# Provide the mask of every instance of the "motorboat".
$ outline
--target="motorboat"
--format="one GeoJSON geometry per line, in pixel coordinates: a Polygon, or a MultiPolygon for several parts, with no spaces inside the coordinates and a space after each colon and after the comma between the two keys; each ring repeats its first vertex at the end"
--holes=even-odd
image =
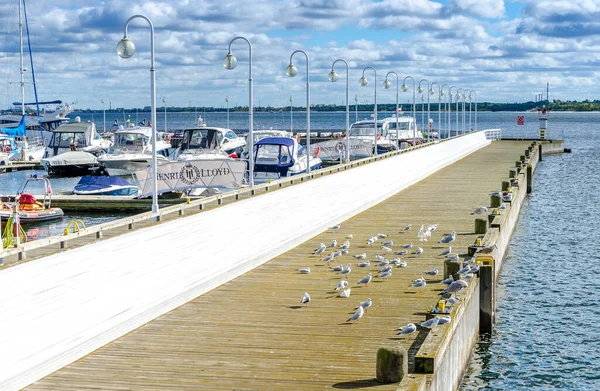
{"type": "Polygon", "coordinates": [[[123,178],[110,176],[83,176],[74,188],[73,190],[73,194],[82,195],[96,195],[119,196],[135,196],[139,193],[139,189],[137,186],[133,185],[123,178]]]}
{"type": "MultiPolygon", "coordinates": [[[[126,128],[122,128],[116,131],[114,135],[114,143],[106,153],[99,156],[98,161],[100,165],[110,176],[121,175],[128,175],[143,169],[152,164],[152,128],[145,126],[131,126],[126,128]]],[[[158,164],[163,163],[168,161],[167,155],[171,144],[165,139],[157,137],[156,143],[157,157],[158,164]]]]}
{"type": "Polygon", "coordinates": [[[373,144],[376,137],[377,143],[377,153],[380,154],[396,149],[396,143],[391,139],[389,131],[389,122],[386,120],[379,120],[376,122],[373,120],[363,120],[354,123],[350,126],[349,133],[350,139],[363,140],[371,143],[371,153],[373,153],[373,144]]]}
{"type": "Polygon", "coordinates": [[[13,138],[0,134],[0,165],[9,165],[13,160],[17,160],[14,158],[19,155],[18,147],[15,142],[13,138]]]}
{"type": "MultiPolygon", "coordinates": [[[[255,180],[259,180],[277,179],[302,174],[307,172],[307,149],[299,143],[296,138],[290,137],[265,137],[254,144],[254,174],[255,180]]],[[[318,154],[311,154],[309,160],[310,170],[320,169],[321,165],[321,159],[316,156],[318,154]]]]}
{"type": "Polygon", "coordinates": [[[22,225],[58,219],[62,219],[64,212],[59,208],[51,207],[51,200],[52,190],[48,178],[31,175],[24,182],[19,189],[15,198],[15,203],[3,203],[0,212],[0,219],[4,222],[18,213],[19,219],[22,225]],[[40,200],[30,193],[25,193],[26,188],[31,184],[37,184],[43,184],[43,198],[40,200]]]}
{"type": "Polygon", "coordinates": [[[50,176],[64,177],[89,175],[92,173],[97,172],[100,166],[96,156],[106,152],[111,145],[110,141],[102,138],[96,130],[96,125],[92,122],[81,122],[77,116],[76,121],[71,123],[65,123],[52,131],[52,136],[48,145],[43,159],[41,159],[41,163],[45,168],[50,176]]]}
{"type": "MultiPolygon", "coordinates": [[[[260,140],[267,137],[286,137],[290,138],[294,136],[292,131],[285,130],[269,129],[260,129],[253,131],[253,143],[255,144],[260,140]]],[[[246,144],[243,149],[242,154],[239,156],[247,160],[249,157],[249,145],[248,134],[246,134],[246,144]]]]}
{"type": "Polygon", "coordinates": [[[391,117],[387,117],[382,120],[383,122],[382,128],[386,128],[391,140],[395,143],[397,139],[400,145],[402,143],[412,144],[414,140],[418,143],[423,140],[423,134],[421,130],[419,130],[413,117],[400,115],[392,115],[391,117]]]}
{"type": "Polygon", "coordinates": [[[184,129],[183,134],[183,138],[179,147],[175,154],[177,160],[217,159],[220,158],[237,157],[241,155],[243,149],[246,144],[245,138],[239,136],[231,129],[204,126],[199,128],[184,129]]]}
{"type": "Polygon", "coordinates": [[[15,127],[0,128],[0,150],[5,153],[9,153],[9,159],[13,161],[38,161],[42,158],[45,151],[45,147],[43,141],[40,137],[33,139],[26,137],[26,123],[25,116],[22,116],[19,124],[15,127]]]}

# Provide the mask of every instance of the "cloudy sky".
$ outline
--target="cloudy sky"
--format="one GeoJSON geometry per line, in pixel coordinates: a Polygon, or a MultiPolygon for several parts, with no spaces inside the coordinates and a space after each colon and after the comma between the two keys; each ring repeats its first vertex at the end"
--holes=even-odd
{"type": "MultiPolygon", "coordinates": [[[[378,103],[395,102],[396,78],[392,75],[392,88],[384,91],[382,84],[388,71],[396,72],[402,80],[406,76],[476,90],[478,101],[517,102],[533,100],[536,92],[544,92],[549,81],[551,99],[600,99],[600,0],[291,0],[166,0],[162,1],[144,0],[26,0],[34,63],[39,97],[44,100],[57,99],[77,102],[77,108],[102,108],[101,98],[114,107],[134,108],[150,105],[150,32],[147,22],[138,18],[131,22],[128,35],[138,49],[131,59],[121,59],[116,54],[116,45],[122,37],[125,23],[130,16],[143,14],[152,20],[155,30],[155,53],[158,106],[164,98],[169,106],[206,106],[225,107],[227,96],[231,106],[248,104],[248,45],[239,39],[231,46],[239,65],[233,70],[227,70],[221,65],[231,39],[239,35],[246,37],[252,44],[255,105],[286,106],[293,95],[294,105],[305,105],[306,59],[300,52],[293,57],[299,74],[291,79],[284,74],[292,53],[299,48],[309,55],[311,104],[343,104],[345,97],[345,65],[335,64],[341,80],[333,84],[326,79],[333,62],[340,57],[349,63],[350,102],[373,103],[374,71],[366,70],[368,85],[362,88],[358,82],[365,66],[377,69],[378,103]]],[[[20,99],[19,79],[18,0],[3,0],[0,4],[0,109],[20,99]]],[[[33,99],[29,59],[27,55],[27,99],[33,99]]],[[[412,94],[400,92],[400,103],[412,101],[412,94]]]]}

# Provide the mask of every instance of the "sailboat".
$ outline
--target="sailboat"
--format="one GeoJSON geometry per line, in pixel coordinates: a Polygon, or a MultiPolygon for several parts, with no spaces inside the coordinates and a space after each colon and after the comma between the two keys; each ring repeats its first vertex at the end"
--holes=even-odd
{"type": "MultiPolygon", "coordinates": [[[[41,118],[35,79],[35,74],[33,68],[33,62],[31,58],[31,49],[27,19],[25,0],[19,0],[19,35],[20,57],[20,72],[21,102],[15,102],[14,106],[20,106],[21,110],[21,116],[11,115],[6,115],[0,116],[0,134],[12,139],[16,145],[17,151],[11,151],[10,160],[33,161],[39,161],[43,156],[45,152],[45,144],[43,131],[49,131],[57,127],[64,119],[65,111],[62,109],[62,116],[52,119],[41,120],[41,118]],[[25,103],[24,61],[23,48],[23,23],[22,10],[27,30],[34,91],[36,100],[37,118],[36,124],[33,124],[26,115],[26,106],[33,103],[25,103]],[[27,134],[27,129],[37,128],[39,131],[39,136],[31,136],[27,134]]],[[[59,100],[50,103],[58,102],[62,104],[59,100]]],[[[70,110],[70,106],[66,105],[70,110]]]]}

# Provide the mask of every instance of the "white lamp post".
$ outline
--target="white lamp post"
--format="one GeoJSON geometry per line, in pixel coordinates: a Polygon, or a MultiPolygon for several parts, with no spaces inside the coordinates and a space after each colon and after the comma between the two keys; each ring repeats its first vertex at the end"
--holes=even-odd
{"type": "Polygon", "coordinates": [[[350,162],[350,147],[349,126],[350,128],[349,121],[349,69],[348,65],[346,61],[342,59],[338,59],[333,62],[331,71],[328,76],[328,79],[332,82],[338,81],[338,74],[335,72],[334,67],[337,62],[343,62],[346,67],[346,139],[347,143],[346,150],[346,162],[350,162]]]}
{"type": "Polygon", "coordinates": [[[101,100],[103,111],[103,131],[105,134],[106,130],[106,123],[105,106],[105,102],[103,98],[101,100]]]}
{"type": "Polygon", "coordinates": [[[243,40],[248,44],[249,50],[249,124],[248,138],[249,148],[249,178],[248,183],[250,187],[254,187],[254,153],[253,130],[253,99],[252,64],[252,46],[249,40],[241,36],[239,36],[232,39],[229,44],[228,54],[223,58],[223,65],[226,69],[231,70],[235,68],[237,64],[237,60],[231,52],[231,46],[233,42],[239,39],[243,40]]]}
{"type": "Polygon", "coordinates": [[[399,149],[399,120],[398,116],[399,108],[399,77],[397,73],[393,71],[391,71],[386,74],[386,78],[383,84],[383,85],[385,89],[389,89],[391,85],[391,84],[388,79],[388,76],[392,74],[396,76],[397,81],[396,96],[396,109],[395,113],[396,121],[396,149],[399,149]]]}
{"type": "Polygon", "coordinates": [[[296,66],[293,63],[293,58],[294,54],[298,53],[302,53],[306,58],[306,110],[307,144],[306,146],[307,150],[307,173],[310,173],[310,158],[311,154],[310,147],[310,94],[309,71],[309,57],[304,51],[300,50],[296,50],[291,54],[290,59],[290,63],[285,71],[288,77],[292,77],[296,76],[298,71],[296,66]]]}
{"type": "Polygon", "coordinates": [[[164,131],[166,134],[167,130],[167,112],[166,101],[166,97],[163,97],[162,102],[163,102],[164,110],[164,131]]]}
{"type": "Polygon", "coordinates": [[[354,99],[355,103],[355,122],[358,122],[358,108],[357,110],[358,102],[358,98],[356,94],[354,99]]]}
{"type": "Polygon", "coordinates": [[[436,81],[435,81],[431,83],[430,89],[430,93],[432,96],[435,92],[433,88],[433,86],[437,84],[438,88],[438,131],[439,129],[438,139],[440,138],[441,134],[441,101],[442,93],[440,84],[436,81]]]}
{"type": "MultiPolygon", "coordinates": [[[[427,83],[427,108],[428,106],[427,115],[428,115],[427,120],[427,127],[428,125],[429,126],[430,116],[430,95],[432,94],[430,91],[430,84],[428,80],[426,79],[421,79],[418,86],[418,92],[421,93],[423,92],[423,88],[421,86],[422,81],[427,83]]],[[[427,136],[427,142],[431,141],[430,140],[430,136],[429,133],[431,132],[428,126],[427,136]]]]}
{"type": "Polygon", "coordinates": [[[377,82],[376,80],[377,76],[377,72],[375,68],[371,67],[365,67],[362,72],[362,76],[359,81],[359,84],[364,87],[368,84],[368,82],[364,74],[366,69],[372,69],[374,72],[374,129],[374,154],[376,157],[378,153],[377,150],[377,133],[378,129],[377,118],[377,82]]]}
{"type": "MultiPolygon", "coordinates": [[[[447,139],[449,136],[449,120],[448,101],[448,97],[450,93],[450,89],[448,91],[448,95],[446,96],[444,104],[445,104],[445,116],[447,135],[447,139]]],[[[441,96],[445,95],[444,91],[444,87],[448,87],[448,90],[451,87],[447,84],[443,84],[440,88],[441,92],[441,96]]]]}
{"type": "MultiPolygon", "coordinates": [[[[455,86],[450,86],[449,91],[449,111],[448,115],[449,125],[449,137],[451,137],[452,136],[451,131],[451,117],[452,103],[452,99],[453,95],[452,92],[452,88],[458,88],[455,86]]],[[[458,126],[458,121],[457,123],[457,128],[458,126]]]]}
{"type": "Polygon", "coordinates": [[[475,109],[475,120],[474,118],[475,126],[475,130],[479,129],[478,128],[477,115],[477,94],[475,90],[472,90],[472,93],[475,94],[475,105],[474,103],[475,109]]]}
{"type": "Polygon", "coordinates": [[[293,133],[293,96],[290,96],[289,100],[290,104],[290,132],[293,133]]]}
{"type": "Polygon", "coordinates": [[[468,97],[469,103],[469,133],[472,129],[471,118],[471,91],[473,91],[469,89],[465,89],[465,99],[467,99],[468,97]],[[468,90],[468,95],[467,93],[468,90]]]}
{"type": "Polygon", "coordinates": [[[413,147],[416,146],[416,118],[415,97],[416,99],[415,83],[414,78],[411,76],[406,76],[403,81],[401,88],[403,92],[407,92],[406,80],[410,78],[412,80],[413,92],[413,98],[412,102],[413,110],[413,120],[414,124],[413,133],[413,147]]]}
{"type": "Polygon", "coordinates": [[[463,88],[458,88],[456,91],[456,119],[457,133],[458,136],[459,132],[459,104],[461,96],[461,92],[459,91],[463,91],[464,92],[463,88]]]}
{"type": "Polygon", "coordinates": [[[116,50],[118,55],[123,58],[129,58],[133,56],[135,52],[135,46],[132,41],[128,38],[127,31],[128,26],[131,21],[136,18],[141,18],[147,21],[150,27],[151,33],[151,66],[150,70],[151,80],[151,118],[152,140],[152,177],[153,175],[152,184],[152,213],[158,213],[159,209],[158,203],[157,180],[157,168],[156,145],[156,97],[155,74],[154,45],[154,28],[150,19],[143,15],[134,15],[127,20],[124,29],[124,36],[117,46],[116,50]]]}

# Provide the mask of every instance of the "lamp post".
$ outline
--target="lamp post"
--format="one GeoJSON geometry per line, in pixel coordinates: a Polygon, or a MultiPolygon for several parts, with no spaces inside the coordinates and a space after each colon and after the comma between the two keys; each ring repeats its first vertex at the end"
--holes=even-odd
{"type": "Polygon", "coordinates": [[[378,129],[377,118],[377,82],[376,80],[377,76],[377,72],[375,68],[371,67],[365,67],[362,72],[362,76],[359,81],[359,84],[364,87],[368,84],[368,82],[364,75],[366,69],[370,69],[374,71],[374,155],[376,156],[378,155],[377,150],[377,133],[378,129]]]}
{"type": "Polygon", "coordinates": [[[227,129],[230,129],[230,123],[229,118],[230,120],[229,113],[229,100],[228,95],[225,99],[226,103],[227,117],[227,129]]]}
{"type": "Polygon", "coordinates": [[[459,132],[459,104],[461,96],[460,90],[464,92],[463,88],[458,88],[456,91],[456,119],[457,133],[458,136],[459,132]]]}
{"type": "Polygon", "coordinates": [[[411,76],[406,76],[403,81],[401,88],[403,92],[407,91],[406,81],[409,77],[412,81],[413,91],[413,98],[412,102],[413,110],[413,120],[414,124],[413,133],[413,147],[416,146],[416,117],[415,100],[416,96],[415,87],[415,81],[413,77],[411,76]]]}
{"type": "Polygon", "coordinates": [[[343,62],[346,67],[346,138],[347,142],[346,149],[346,162],[350,162],[350,149],[349,126],[350,128],[349,121],[349,70],[348,63],[342,59],[338,59],[333,62],[331,71],[328,76],[328,79],[332,82],[338,81],[338,74],[335,72],[334,67],[337,62],[343,62]]]}
{"type": "Polygon", "coordinates": [[[103,111],[103,131],[105,134],[106,130],[106,123],[105,106],[105,102],[103,98],[101,100],[103,111]]]}
{"type": "Polygon", "coordinates": [[[391,74],[395,75],[397,80],[396,97],[396,109],[395,113],[396,121],[396,149],[399,149],[399,120],[398,116],[399,108],[399,77],[397,73],[393,71],[391,71],[386,74],[386,78],[383,84],[383,85],[385,89],[389,89],[391,85],[387,77],[391,74]]]}
{"type": "Polygon", "coordinates": [[[291,95],[289,99],[290,105],[290,132],[293,133],[293,98],[291,95]]]}
{"type": "MultiPolygon", "coordinates": [[[[449,129],[448,125],[449,123],[448,119],[449,115],[448,108],[448,97],[446,96],[444,104],[445,110],[445,117],[447,133],[447,137],[449,137],[449,129]]],[[[450,88],[451,87],[447,84],[443,84],[440,88],[441,92],[440,91],[441,96],[444,96],[445,95],[444,91],[444,87],[446,87],[450,88]]],[[[449,95],[449,90],[448,93],[449,95]]]]}
{"type": "Polygon", "coordinates": [[[427,83],[427,108],[428,106],[427,115],[428,115],[427,120],[427,125],[428,129],[427,134],[427,142],[431,141],[430,140],[430,131],[429,127],[430,115],[430,96],[432,93],[430,90],[430,84],[428,80],[426,79],[421,79],[418,86],[418,92],[421,93],[424,91],[421,85],[422,81],[427,83]]]}
{"type": "Polygon", "coordinates": [[[475,90],[472,90],[472,93],[475,94],[475,121],[474,119],[475,125],[475,130],[479,129],[478,128],[477,115],[477,94],[475,90]]]}
{"type": "Polygon", "coordinates": [[[156,137],[156,97],[155,74],[154,45],[154,28],[150,19],[143,15],[134,15],[127,20],[124,29],[124,36],[121,41],[117,44],[116,50],[118,55],[122,58],[129,58],[133,56],[135,52],[135,46],[132,41],[128,38],[127,31],[128,26],[131,21],[136,18],[142,18],[148,22],[151,32],[150,40],[151,46],[151,65],[150,69],[151,81],[151,119],[152,141],[152,147],[153,151],[152,156],[152,212],[156,214],[159,210],[158,202],[157,177],[156,137]]]}
{"type": "Polygon", "coordinates": [[[293,63],[293,58],[294,54],[299,53],[303,53],[306,59],[306,110],[307,144],[306,146],[307,150],[307,173],[310,173],[310,158],[311,154],[310,149],[310,94],[309,71],[309,56],[302,50],[296,50],[291,54],[290,59],[290,64],[286,68],[285,73],[290,77],[296,76],[298,72],[297,67],[293,63]]]}
{"type": "Polygon", "coordinates": [[[249,40],[242,36],[237,36],[230,41],[227,55],[223,58],[223,65],[226,69],[231,70],[235,68],[237,64],[237,60],[231,52],[231,46],[233,42],[239,39],[243,40],[248,44],[249,50],[249,125],[248,137],[249,143],[249,178],[248,183],[250,187],[254,187],[254,153],[253,130],[253,93],[252,70],[252,46],[249,40]]]}
{"type": "MultiPolygon", "coordinates": [[[[431,83],[430,89],[430,93],[432,96],[435,92],[433,88],[433,86],[437,84],[438,88],[438,129],[441,129],[441,99],[443,92],[442,92],[440,84],[436,81],[435,81],[431,83]]],[[[438,133],[438,138],[440,138],[441,134],[441,130],[439,135],[438,133]]]]}
{"type": "MultiPolygon", "coordinates": [[[[449,137],[451,137],[451,120],[452,100],[452,96],[453,96],[452,92],[452,88],[458,88],[455,86],[450,86],[449,91],[449,108],[448,119],[449,123],[448,128],[449,128],[448,132],[449,137]]],[[[458,121],[457,123],[457,128],[458,126],[458,121]]],[[[457,94],[457,92],[454,93],[457,94]]]]}
{"type": "Polygon", "coordinates": [[[358,102],[358,98],[356,94],[354,99],[355,103],[355,122],[358,122],[358,108],[357,110],[358,102]]]}
{"type": "Polygon", "coordinates": [[[472,129],[471,118],[471,90],[469,89],[465,89],[465,98],[468,98],[469,100],[469,133],[472,129]],[[469,92],[467,96],[467,91],[469,92]]]}

